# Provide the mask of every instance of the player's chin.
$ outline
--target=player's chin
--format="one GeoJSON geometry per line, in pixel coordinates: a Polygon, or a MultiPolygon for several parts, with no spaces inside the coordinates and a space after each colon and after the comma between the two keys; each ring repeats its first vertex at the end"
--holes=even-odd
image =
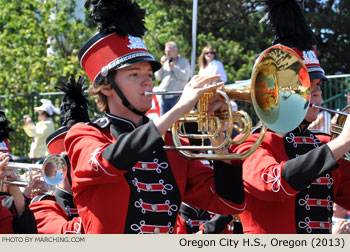
{"type": "Polygon", "coordinates": [[[144,102],[146,103],[140,104],[139,108],[139,112],[140,111],[144,112],[147,111],[151,109],[152,102],[148,103],[144,102]]]}

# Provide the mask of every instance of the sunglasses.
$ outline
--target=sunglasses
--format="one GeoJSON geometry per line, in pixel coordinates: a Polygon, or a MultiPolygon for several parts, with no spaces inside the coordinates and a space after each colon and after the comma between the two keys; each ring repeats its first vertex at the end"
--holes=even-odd
{"type": "Polygon", "coordinates": [[[212,52],[206,52],[205,55],[214,55],[216,53],[212,52]]]}

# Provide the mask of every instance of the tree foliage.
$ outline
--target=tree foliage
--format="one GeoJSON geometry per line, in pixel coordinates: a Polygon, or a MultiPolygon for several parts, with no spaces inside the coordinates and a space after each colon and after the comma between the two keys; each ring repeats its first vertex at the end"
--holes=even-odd
{"type": "MultiPolygon", "coordinates": [[[[95,32],[95,24],[89,19],[76,19],[73,15],[76,1],[70,0],[0,0],[2,6],[7,6],[0,10],[0,66],[2,70],[0,74],[0,83],[8,87],[0,93],[5,94],[11,94],[52,91],[59,81],[67,79],[69,75],[78,73],[84,75],[77,59],[77,53],[83,42],[95,32]]],[[[219,50],[219,58],[224,64],[231,82],[235,80],[249,78],[251,69],[256,55],[269,46],[273,38],[271,31],[266,30],[266,25],[259,22],[263,15],[259,10],[262,1],[252,1],[224,0],[218,1],[202,0],[198,2],[197,49],[197,58],[204,44],[211,44],[219,50]]],[[[305,14],[308,21],[311,25],[319,42],[318,49],[322,65],[330,75],[339,72],[348,72],[350,62],[346,58],[350,51],[349,42],[350,31],[349,20],[350,0],[330,0],[326,1],[312,0],[304,0],[305,14]]],[[[146,8],[146,24],[148,31],[144,38],[151,52],[159,59],[163,53],[165,41],[174,40],[179,43],[181,54],[190,59],[192,47],[192,0],[136,0],[141,6],[146,8]]]]}
{"type": "Polygon", "coordinates": [[[318,48],[319,54],[323,68],[324,68],[328,74],[345,73],[350,73],[350,63],[347,56],[350,55],[350,26],[348,25],[350,22],[350,0],[329,0],[327,1],[305,0],[305,10],[307,18],[310,22],[319,43],[318,48]]]}
{"type": "MultiPolygon", "coordinates": [[[[272,44],[273,34],[266,28],[266,24],[259,22],[263,15],[261,11],[261,1],[253,1],[223,0],[219,1],[201,0],[198,2],[197,47],[197,58],[204,44],[211,44],[219,49],[219,58],[224,64],[229,76],[229,81],[249,78],[255,56],[272,44]]],[[[307,21],[311,26],[319,43],[317,48],[321,64],[328,74],[334,74],[338,72],[349,73],[349,63],[347,56],[350,52],[349,42],[350,30],[349,21],[350,0],[328,0],[324,1],[314,0],[303,0],[303,4],[307,21]]],[[[141,0],[137,1],[147,9],[146,23],[149,30],[146,37],[150,49],[159,59],[162,54],[165,42],[172,39],[180,43],[181,52],[185,57],[190,58],[191,52],[192,30],[192,0],[157,0],[151,1],[141,0]]]]}
{"type": "MultiPolygon", "coordinates": [[[[1,95],[33,95],[40,93],[55,91],[55,87],[61,82],[67,80],[70,75],[86,75],[81,68],[77,57],[79,49],[86,40],[96,32],[96,25],[84,11],[86,18],[77,19],[74,13],[78,1],[70,0],[0,0],[1,7],[0,12],[0,77],[1,95]]],[[[222,0],[218,1],[206,0],[198,0],[197,29],[197,43],[196,60],[205,45],[209,44],[217,49],[219,58],[224,64],[228,77],[228,82],[250,78],[255,58],[262,51],[271,45],[273,34],[266,28],[266,24],[259,22],[263,16],[260,0],[222,0]]],[[[303,4],[307,21],[313,29],[319,43],[317,48],[322,67],[326,70],[326,74],[349,73],[350,62],[347,57],[350,53],[349,41],[350,31],[350,0],[300,0],[303,4]]],[[[144,38],[150,52],[158,59],[164,54],[164,44],[171,39],[179,43],[181,55],[190,59],[192,48],[192,0],[135,0],[146,9],[146,26],[148,30],[144,38]]],[[[38,98],[34,104],[23,98],[15,98],[12,105],[1,100],[1,106],[12,113],[7,114],[18,132],[22,131],[20,121],[24,113],[38,105],[38,98]]]]}
{"type": "MultiPolygon", "coordinates": [[[[78,51],[83,42],[94,33],[95,29],[86,24],[84,20],[75,18],[74,13],[76,1],[70,0],[0,0],[1,7],[0,12],[0,77],[1,95],[8,95],[0,98],[0,107],[3,108],[15,131],[10,137],[12,154],[21,156],[26,155],[29,151],[30,138],[25,135],[22,128],[22,116],[29,113],[34,119],[33,107],[40,105],[40,98],[45,98],[37,94],[54,91],[61,82],[66,81],[70,75],[85,74],[81,68],[77,57],[78,51]]],[[[55,100],[50,97],[55,105],[59,106],[59,96],[55,100]]]]}
{"type": "MultiPolygon", "coordinates": [[[[224,64],[228,77],[229,82],[250,78],[250,75],[254,60],[261,48],[266,48],[271,38],[266,38],[260,34],[263,32],[263,24],[258,24],[262,14],[254,12],[255,6],[248,1],[244,1],[226,0],[220,1],[200,0],[198,4],[197,27],[197,45],[196,58],[198,58],[202,48],[208,44],[214,46],[218,52],[218,57],[224,64]]],[[[192,0],[158,0],[152,1],[140,0],[139,2],[147,9],[146,25],[149,30],[145,38],[150,51],[159,59],[163,53],[165,41],[173,40],[179,43],[181,54],[189,59],[191,54],[192,46],[192,0]]],[[[195,71],[198,72],[198,64],[195,71]]]]}
{"type": "Polygon", "coordinates": [[[26,94],[34,92],[40,92],[53,91],[59,82],[67,79],[69,75],[81,72],[77,56],[78,49],[82,45],[82,41],[86,40],[92,33],[92,29],[87,27],[82,20],[77,19],[73,16],[75,5],[75,1],[71,0],[63,0],[61,1],[49,0],[42,1],[38,0],[1,0],[0,19],[0,66],[2,70],[0,73],[0,83],[6,85],[7,88],[2,90],[1,94],[26,94]]]}

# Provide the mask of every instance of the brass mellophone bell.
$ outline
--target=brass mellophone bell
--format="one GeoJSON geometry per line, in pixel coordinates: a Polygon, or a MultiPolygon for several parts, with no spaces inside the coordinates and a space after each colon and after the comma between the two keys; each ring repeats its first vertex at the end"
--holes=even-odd
{"type": "MultiPolygon", "coordinates": [[[[283,45],[275,45],[262,52],[255,62],[250,80],[240,82],[224,86],[213,92],[204,94],[198,101],[197,108],[178,120],[172,127],[172,137],[175,146],[165,146],[164,148],[170,150],[177,150],[185,157],[191,159],[206,159],[210,160],[227,159],[241,159],[245,158],[254,152],[262,142],[264,135],[266,131],[266,127],[276,132],[287,132],[292,130],[298,126],[304,118],[310,105],[309,101],[310,95],[310,81],[306,66],[295,51],[290,48],[283,45]],[[223,155],[207,153],[202,152],[209,150],[219,150],[232,144],[236,145],[240,144],[246,140],[252,131],[252,120],[246,112],[242,111],[232,111],[230,101],[231,99],[251,102],[258,117],[264,125],[256,142],[250,149],[243,153],[238,154],[232,153],[223,155]],[[196,139],[201,139],[203,144],[204,139],[212,139],[217,137],[220,133],[224,123],[229,124],[228,128],[225,132],[225,139],[219,146],[185,146],[180,142],[180,137],[196,139]],[[217,113],[212,116],[208,116],[206,112],[209,105],[209,100],[214,94],[218,94],[224,98],[228,107],[228,111],[223,113],[217,113]],[[183,124],[189,122],[196,122],[198,125],[198,131],[203,134],[187,134],[183,124]],[[234,129],[244,135],[240,140],[234,141],[231,138],[232,130],[234,129]],[[243,125],[241,128],[236,125],[237,123],[243,125]]],[[[182,94],[182,91],[171,91],[169,92],[145,92],[146,95],[182,94]]]]}
{"type": "MultiPolygon", "coordinates": [[[[12,169],[15,171],[18,169],[22,169],[26,170],[31,173],[34,171],[41,171],[41,174],[44,180],[48,185],[55,186],[61,183],[65,179],[67,171],[67,164],[63,155],[50,155],[44,160],[43,164],[28,164],[24,163],[10,162],[6,165],[6,169],[12,169]]],[[[25,187],[29,185],[28,181],[20,180],[9,180],[5,178],[4,180],[0,182],[0,186],[1,190],[0,191],[6,191],[5,185],[12,185],[25,187]]]]}

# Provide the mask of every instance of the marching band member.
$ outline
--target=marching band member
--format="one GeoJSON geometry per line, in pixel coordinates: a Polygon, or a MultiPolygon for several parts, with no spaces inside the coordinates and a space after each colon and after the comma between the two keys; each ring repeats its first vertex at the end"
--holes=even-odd
{"type": "Polygon", "coordinates": [[[9,122],[6,117],[4,112],[0,109],[0,142],[7,143],[6,148],[2,148],[2,152],[0,152],[0,234],[10,234],[14,233],[21,234],[37,233],[36,223],[33,214],[28,207],[29,201],[22,193],[18,187],[13,185],[6,185],[6,192],[2,192],[4,184],[2,183],[5,178],[18,179],[13,170],[5,168],[10,159],[10,148],[8,144],[9,132],[13,131],[9,126],[9,122]]]}
{"type": "MultiPolygon", "coordinates": [[[[331,233],[332,219],[332,206],[335,201],[345,208],[350,209],[350,170],[349,163],[339,159],[350,150],[350,118],[346,121],[343,131],[337,138],[331,141],[329,135],[319,132],[312,132],[307,129],[308,125],[317,118],[319,109],[310,106],[304,119],[298,127],[291,132],[280,134],[271,131],[267,132],[261,145],[254,153],[243,161],[244,172],[243,176],[246,193],[247,203],[246,209],[240,216],[245,233],[268,233],[272,234],[283,233],[331,233]]],[[[327,79],[316,55],[313,41],[306,38],[313,38],[312,31],[307,25],[297,1],[272,1],[268,1],[269,21],[275,28],[277,33],[275,42],[284,44],[294,49],[300,56],[307,68],[311,82],[311,95],[310,103],[320,105],[322,92],[320,88],[323,80],[327,79]],[[304,32],[300,32],[302,27],[306,27],[304,32]],[[291,20],[294,16],[296,20],[291,20]],[[297,33],[294,29],[299,29],[297,33]]],[[[241,153],[250,148],[259,136],[254,133],[242,144],[232,148],[234,152],[241,153]]]]}
{"type": "MultiPolygon", "coordinates": [[[[117,1],[111,2],[103,1],[93,2],[88,1],[86,7],[92,6],[92,16],[101,23],[100,32],[93,36],[84,44],[79,53],[80,62],[93,84],[90,93],[95,96],[99,108],[105,112],[105,116],[90,124],[75,124],[68,132],[64,142],[66,150],[72,166],[72,188],[74,199],[86,233],[173,233],[181,201],[185,201],[199,208],[226,214],[241,212],[245,207],[241,164],[239,160],[232,166],[219,161],[215,162],[214,169],[206,162],[185,160],[177,152],[164,150],[163,145],[172,145],[171,135],[166,132],[177,119],[191,109],[202,94],[220,87],[224,83],[203,86],[220,76],[208,77],[194,76],[186,86],[178,103],[167,113],[153,122],[143,115],[151,108],[152,96],[145,96],[144,92],[153,90],[153,74],[161,66],[148,51],[141,38],[145,31],[143,20],[145,13],[137,4],[130,1],[117,1]]],[[[218,109],[224,109],[224,103],[213,100],[208,114],[218,109]]]]}
{"type": "Polygon", "coordinates": [[[189,205],[184,202],[182,202],[179,213],[177,219],[174,233],[179,234],[238,234],[242,233],[241,222],[240,224],[238,215],[233,216],[231,215],[222,215],[209,212],[189,205]]]}
{"type": "MultiPolygon", "coordinates": [[[[0,198],[0,234],[9,234],[13,233],[13,229],[12,225],[13,221],[13,216],[9,210],[7,208],[2,205],[2,198],[0,198]]],[[[9,174],[4,174],[4,168],[9,160],[9,158],[7,153],[2,153],[1,151],[0,156],[0,183],[3,178],[4,177],[8,175],[9,174]]]]}
{"type": "MultiPolygon", "coordinates": [[[[67,176],[55,189],[54,193],[48,193],[42,196],[35,197],[32,201],[30,205],[31,210],[33,211],[37,222],[38,232],[40,234],[77,234],[84,233],[80,218],[76,207],[73,200],[73,194],[71,188],[72,181],[71,178],[71,169],[69,160],[66,157],[67,165],[67,176]]],[[[46,140],[49,151],[51,155],[56,154],[60,154],[64,152],[64,137],[71,126],[79,122],[89,122],[88,109],[88,99],[83,95],[85,78],[80,77],[77,83],[72,77],[67,83],[63,83],[60,89],[65,93],[62,99],[61,108],[61,112],[59,123],[61,127],[48,137],[46,140]]]]}
{"type": "Polygon", "coordinates": [[[242,225],[240,221],[239,215],[226,215],[214,214],[210,220],[202,224],[199,229],[198,234],[242,234],[243,230],[242,225]]]}
{"type": "Polygon", "coordinates": [[[199,230],[201,226],[202,225],[210,220],[212,216],[210,215],[212,214],[207,211],[203,210],[200,209],[187,204],[184,202],[182,202],[181,205],[177,219],[174,233],[179,234],[193,234],[199,232],[199,230]]]}

